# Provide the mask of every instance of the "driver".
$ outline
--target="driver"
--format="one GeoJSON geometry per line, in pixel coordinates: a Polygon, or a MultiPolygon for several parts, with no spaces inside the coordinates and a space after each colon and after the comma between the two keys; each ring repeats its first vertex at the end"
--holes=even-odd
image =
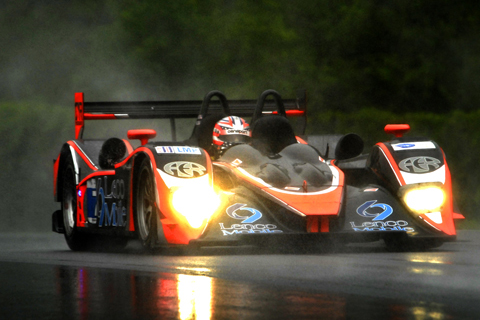
{"type": "Polygon", "coordinates": [[[241,144],[250,143],[251,137],[251,133],[249,124],[242,118],[235,116],[229,116],[225,117],[216,123],[213,132],[213,142],[212,144],[214,152],[214,159],[218,159],[223,155],[226,150],[235,145],[241,144]]]}

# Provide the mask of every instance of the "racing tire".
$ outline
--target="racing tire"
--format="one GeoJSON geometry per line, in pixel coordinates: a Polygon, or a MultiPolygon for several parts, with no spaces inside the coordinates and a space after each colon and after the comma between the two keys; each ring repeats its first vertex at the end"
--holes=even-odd
{"type": "Polygon", "coordinates": [[[129,240],[127,237],[113,236],[104,236],[94,243],[93,248],[100,252],[120,252],[124,250],[127,245],[129,240]]]}
{"type": "Polygon", "coordinates": [[[157,228],[158,223],[156,205],[155,187],[152,167],[148,158],[143,160],[140,166],[136,185],[135,204],[136,213],[135,218],[135,229],[136,227],[138,237],[145,249],[150,251],[154,249],[158,243],[157,228]]]}
{"type": "Polygon", "coordinates": [[[77,203],[76,190],[75,171],[72,156],[68,154],[62,173],[63,180],[62,201],[62,210],[64,229],[64,236],[68,246],[73,251],[85,251],[91,249],[94,243],[92,237],[87,234],[79,232],[77,228],[77,203]]]}

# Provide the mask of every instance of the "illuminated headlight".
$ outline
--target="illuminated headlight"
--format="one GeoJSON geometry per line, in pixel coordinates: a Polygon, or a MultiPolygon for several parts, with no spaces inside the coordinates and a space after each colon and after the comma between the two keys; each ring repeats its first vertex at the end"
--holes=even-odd
{"type": "Polygon", "coordinates": [[[399,191],[400,198],[401,198],[408,208],[417,214],[422,214],[432,212],[436,212],[440,211],[446,200],[446,196],[441,183],[429,183],[425,184],[406,185],[400,188],[399,191]]]}
{"type": "Polygon", "coordinates": [[[185,217],[188,222],[193,228],[200,228],[206,219],[207,221],[215,212],[220,204],[220,198],[211,187],[198,188],[198,187],[183,186],[183,187],[172,188],[171,204],[175,210],[185,217]]]}

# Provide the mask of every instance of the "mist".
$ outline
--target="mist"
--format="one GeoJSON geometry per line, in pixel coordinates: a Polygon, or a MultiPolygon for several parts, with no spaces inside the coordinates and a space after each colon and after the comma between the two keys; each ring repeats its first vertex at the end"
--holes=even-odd
{"type": "MultiPolygon", "coordinates": [[[[427,123],[430,127],[411,129],[431,134],[445,149],[452,168],[456,170],[454,184],[467,186],[468,193],[460,192],[461,201],[473,211],[480,199],[476,186],[480,174],[475,162],[480,156],[476,114],[480,101],[480,71],[478,38],[480,6],[475,2],[450,7],[441,3],[430,5],[426,0],[414,5],[402,1],[383,4],[370,1],[348,5],[319,1],[306,1],[299,3],[283,0],[274,3],[267,1],[207,1],[185,5],[175,1],[147,1],[141,6],[135,1],[126,0],[48,1],[0,2],[0,120],[1,169],[0,174],[0,231],[50,231],[50,214],[60,206],[53,202],[52,165],[63,143],[74,138],[74,92],[84,92],[86,101],[200,100],[209,90],[222,90],[228,98],[255,98],[266,89],[276,89],[286,98],[293,98],[297,89],[308,89],[310,133],[349,133],[353,128],[373,141],[384,139],[382,127],[370,119],[380,111],[392,113],[381,118],[387,121],[408,121],[413,117],[418,124],[427,123]],[[367,120],[347,120],[367,112],[367,120]],[[467,143],[458,144],[459,138],[467,143]]],[[[161,122],[126,123],[121,121],[111,127],[99,122],[86,125],[85,138],[126,137],[126,130],[142,127],[157,129],[159,138],[170,135],[161,122]]],[[[193,125],[181,124],[180,140],[189,136],[193,125]]]]}

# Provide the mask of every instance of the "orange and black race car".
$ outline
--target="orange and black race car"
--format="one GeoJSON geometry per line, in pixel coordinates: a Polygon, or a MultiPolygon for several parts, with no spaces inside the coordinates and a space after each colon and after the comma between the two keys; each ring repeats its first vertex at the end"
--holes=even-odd
{"type": "Polygon", "coordinates": [[[285,100],[274,90],[267,90],[256,100],[228,100],[220,91],[211,91],[200,101],[85,102],[83,93],[75,93],[75,139],[65,143],[54,163],[54,199],[62,205],[52,216],[53,231],[63,233],[71,250],[86,250],[111,246],[122,248],[129,239],[139,238],[145,248],[181,246],[250,245],[321,245],[332,240],[350,242],[383,240],[392,249],[431,248],[456,238],[454,219],[464,218],[453,206],[451,176],[443,151],[435,142],[423,137],[402,137],[410,128],[405,124],[386,125],[384,131],[395,136],[391,141],[376,143],[368,154],[362,154],[364,147],[362,139],[357,134],[304,136],[306,121],[306,97],[304,92],[298,98],[285,100]],[[82,138],[86,120],[170,119],[171,135],[154,140],[157,131],[150,129],[134,129],[126,131],[128,139],[112,138],[103,140],[82,138]],[[250,118],[251,140],[247,143],[234,145],[217,158],[213,156],[212,134],[217,121],[232,115],[250,118]],[[183,118],[197,118],[191,137],[183,141],[176,141],[176,121],[183,118]]]}

